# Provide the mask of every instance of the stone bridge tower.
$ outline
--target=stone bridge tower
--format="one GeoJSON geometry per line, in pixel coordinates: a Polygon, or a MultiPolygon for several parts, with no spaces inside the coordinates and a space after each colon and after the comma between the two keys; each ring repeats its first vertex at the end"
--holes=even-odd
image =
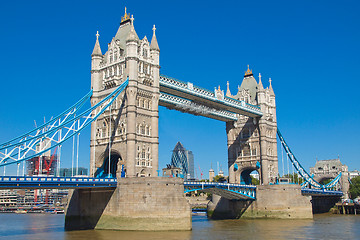
{"type": "Polygon", "coordinates": [[[277,129],[276,110],[275,95],[271,83],[271,79],[269,79],[270,85],[266,88],[263,87],[260,73],[258,84],[251,71],[248,67],[241,85],[236,95],[232,96],[228,86],[226,96],[244,101],[251,104],[260,106],[261,110],[264,114],[261,118],[253,118],[239,115],[238,121],[226,122],[226,127],[228,143],[228,155],[229,181],[233,183],[240,183],[251,184],[251,179],[249,175],[252,171],[257,170],[260,178],[260,183],[266,185],[275,181],[278,174],[277,143],[277,137],[276,139],[277,129]]]}
{"type": "Polygon", "coordinates": [[[105,97],[129,77],[128,87],[104,113],[92,124],[90,150],[91,148],[91,162],[90,175],[104,177],[110,172],[113,176],[142,177],[157,176],[158,164],[158,111],[159,89],[159,55],[160,51],[155,34],[155,25],[153,29],[153,36],[150,44],[146,36],[140,41],[134,27],[134,18],[127,13],[125,8],[125,14],[122,18],[120,25],[116,34],[108,45],[107,53],[102,54],[97,33],[96,43],[92,54],[91,75],[91,85],[93,92],[91,104],[95,104],[105,97]]]}

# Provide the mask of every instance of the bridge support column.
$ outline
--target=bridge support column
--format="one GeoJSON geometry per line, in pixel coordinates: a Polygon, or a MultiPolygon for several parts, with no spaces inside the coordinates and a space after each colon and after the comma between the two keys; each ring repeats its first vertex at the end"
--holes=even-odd
{"type": "Polygon", "coordinates": [[[116,189],[101,189],[103,190],[93,189],[76,190],[71,194],[66,212],[65,225],[65,230],[94,229],[129,230],[147,230],[151,231],[162,230],[191,230],[191,211],[190,206],[184,196],[183,180],[179,178],[167,178],[149,177],[147,178],[122,178],[118,180],[118,185],[116,189]]]}
{"type": "Polygon", "coordinates": [[[263,185],[257,187],[256,194],[256,201],[240,201],[228,200],[222,197],[216,196],[213,195],[213,200],[208,206],[208,216],[215,219],[234,219],[242,217],[243,218],[271,218],[294,219],[310,219],[313,217],[312,212],[312,207],[310,201],[311,197],[301,195],[301,187],[298,185],[263,185]]]}

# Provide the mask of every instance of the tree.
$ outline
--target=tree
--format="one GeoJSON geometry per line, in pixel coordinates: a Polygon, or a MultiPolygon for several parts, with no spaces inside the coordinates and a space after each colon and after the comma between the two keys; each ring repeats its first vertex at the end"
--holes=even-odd
{"type": "Polygon", "coordinates": [[[259,185],[260,183],[260,181],[252,176],[250,174],[251,180],[251,184],[254,185],[259,185]]]}
{"type": "Polygon", "coordinates": [[[288,178],[294,183],[298,184],[302,184],[304,181],[304,180],[301,176],[299,179],[299,175],[296,173],[292,174],[291,172],[290,174],[286,174],[282,177],[288,178]]]}
{"type": "Polygon", "coordinates": [[[218,175],[216,175],[213,180],[213,182],[222,182],[220,183],[226,182],[226,178],[222,176],[218,175]]]}
{"type": "Polygon", "coordinates": [[[350,197],[351,199],[355,199],[356,197],[360,196],[360,176],[358,176],[351,179],[350,189],[349,187],[350,197]]]}

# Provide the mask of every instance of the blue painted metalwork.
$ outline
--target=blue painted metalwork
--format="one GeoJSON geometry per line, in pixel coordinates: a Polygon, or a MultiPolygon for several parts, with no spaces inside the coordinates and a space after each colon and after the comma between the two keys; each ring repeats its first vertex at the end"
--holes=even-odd
{"type": "Polygon", "coordinates": [[[234,112],[238,114],[242,114],[247,115],[253,117],[258,117],[263,115],[259,106],[255,106],[247,103],[243,101],[241,101],[224,96],[218,97],[214,92],[195,86],[191,83],[187,83],[164,75],[160,75],[160,89],[161,93],[174,95],[178,97],[180,96],[187,99],[189,98],[185,96],[191,96],[199,100],[205,107],[205,100],[209,101],[211,106],[217,105],[220,109],[224,110],[228,107],[227,111],[234,112]]]}
{"type": "Polygon", "coordinates": [[[67,189],[90,188],[115,188],[117,185],[117,178],[102,178],[104,179],[85,177],[45,177],[40,176],[36,177],[30,177],[8,176],[2,176],[0,179],[0,189],[67,189]]]}
{"type": "Polygon", "coordinates": [[[302,195],[319,196],[336,196],[340,197],[343,196],[343,192],[342,191],[338,191],[323,189],[315,189],[303,188],[301,189],[302,195]]]}
{"type": "Polygon", "coordinates": [[[91,96],[92,91],[91,91],[73,106],[54,119],[48,122],[40,127],[10,141],[2,144],[0,150],[0,167],[25,161],[34,157],[39,156],[48,151],[60,145],[67,140],[80,133],[84,128],[88,126],[100,116],[114,101],[123,91],[129,83],[127,78],[122,84],[106,97],[92,107],[79,114],[76,114],[79,110],[91,96]],[[40,150],[35,149],[38,145],[43,145],[40,150]],[[62,134],[62,129],[65,132],[62,134]]]}
{"type": "Polygon", "coordinates": [[[334,187],[339,181],[341,177],[341,171],[339,174],[334,180],[329,183],[325,185],[322,184],[314,180],[313,176],[310,175],[302,166],[290,149],[279,130],[280,129],[277,129],[277,133],[282,145],[284,148],[291,162],[298,173],[304,180],[304,181],[308,183],[303,186],[311,186],[318,189],[330,189],[334,187]]]}
{"type": "Polygon", "coordinates": [[[207,192],[219,195],[232,200],[256,200],[256,186],[237,184],[226,183],[208,182],[189,182],[185,181],[184,184],[184,192],[187,193],[187,192],[200,191],[207,192]]]}

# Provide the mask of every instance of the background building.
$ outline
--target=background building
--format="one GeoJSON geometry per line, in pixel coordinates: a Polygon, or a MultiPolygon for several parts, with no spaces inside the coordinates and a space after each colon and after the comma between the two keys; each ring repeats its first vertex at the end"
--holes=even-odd
{"type": "Polygon", "coordinates": [[[83,167],[78,167],[78,169],[74,168],[61,168],[60,171],[60,177],[64,177],[79,176],[88,176],[88,169],[83,167]]]}
{"type": "Polygon", "coordinates": [[[183,145],[179,142],[178,141],[176,145],[175,145],[171,159],[171,167],[173,167],[180,168],[183,175],[188,179],[193,179],[195,178],[194,173],[194,157],[192,152],[188,150],[185,149],[183,145]]]}

